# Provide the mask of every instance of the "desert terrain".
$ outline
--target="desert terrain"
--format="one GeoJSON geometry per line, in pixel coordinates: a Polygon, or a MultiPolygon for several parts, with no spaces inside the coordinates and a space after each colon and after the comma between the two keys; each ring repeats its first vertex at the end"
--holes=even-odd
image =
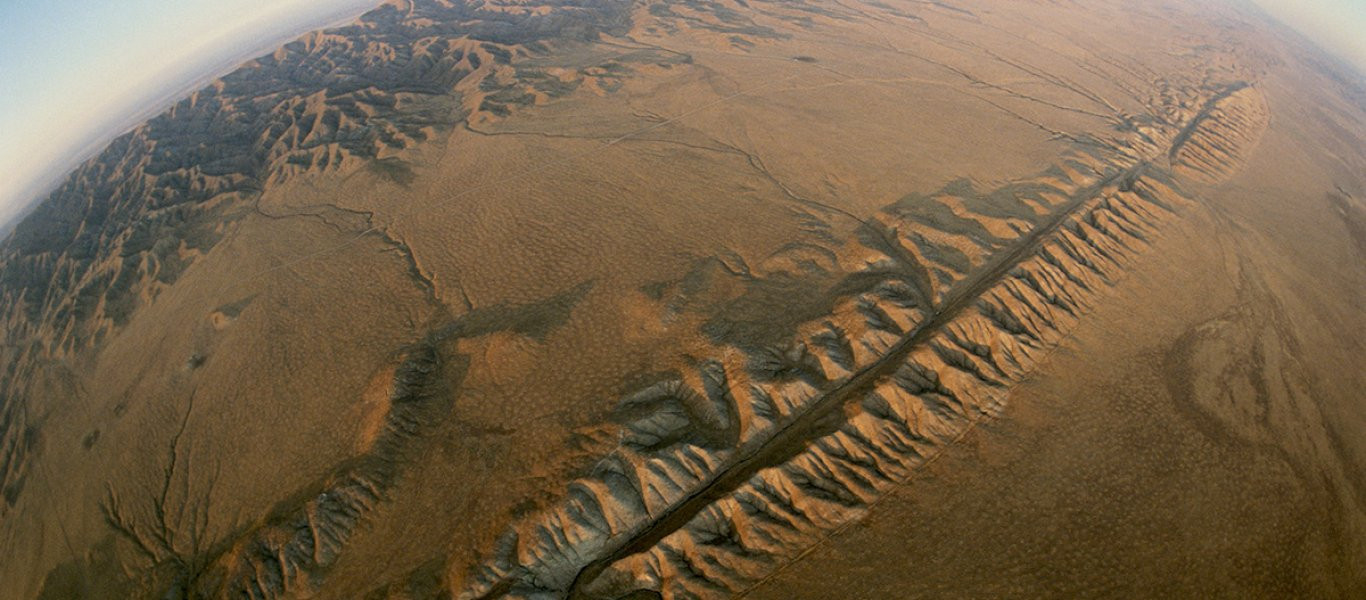
{"type": "Polygon", "coordinates": [[[121,137],[70,175],[0,246],[0,557],[0,598],[436,598],[1363,597],[1366,588],[1366,80],[1244,2],[760,0],[390,0],[349,25],[310,33],[229,73],[121,137]]]}

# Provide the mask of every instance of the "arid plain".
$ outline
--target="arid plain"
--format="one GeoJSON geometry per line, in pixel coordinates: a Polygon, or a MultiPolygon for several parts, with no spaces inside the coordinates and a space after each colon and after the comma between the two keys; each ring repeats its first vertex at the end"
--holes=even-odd
{"type": "Polygon", "coordinates": [[[347,26],[309,34],[222,77],[121,138],[70,176],[0,247],[0,475],[0,597],[434,598],[1362,597],[1366,592],[1366,83],[1313,45],[1241,2],[595,0],[531,1],[391,0],[347,26]]]}

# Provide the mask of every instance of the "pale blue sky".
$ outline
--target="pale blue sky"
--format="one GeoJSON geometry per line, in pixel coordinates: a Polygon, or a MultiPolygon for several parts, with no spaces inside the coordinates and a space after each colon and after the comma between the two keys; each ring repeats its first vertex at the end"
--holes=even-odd
{"type": "MultiPolygon", "coordinates": [[[[76,159],[119,133],[115,128],[131,126],[130,120],[165,101],[164,95],[217,63],[230,58],[244,59],[281,41],[287,33],[319,26],[346,14],[358,14],[381,0],[0,0],[0,151],[0,224],[6,223],[50,186],[61,169],[73,168],[76,159]]],[[[1252,0],[1366,71],[1366,0],[1252,0]]]]}
{"type": "Polygon", "coordinates": [[[194,70],[231,68],[221,61],[233,58],[241,60],[266,51],[289,36],[379,4],[382,0],[0,0],[0,141],[0,225],[6,222],[50,187],[58,169],[74,168],[76,156],[98,149],[91,142],[105,143],[123,128],[136,124],[128,120],[142,114],[176,88],[204,74],[194,70]]]}

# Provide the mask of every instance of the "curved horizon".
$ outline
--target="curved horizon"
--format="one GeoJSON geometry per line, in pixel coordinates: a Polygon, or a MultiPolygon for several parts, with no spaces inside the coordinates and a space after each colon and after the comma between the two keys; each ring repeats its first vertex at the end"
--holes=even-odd
{"type": "MultiPolygon", "coordinates": [[[[15,175],[0,184],[0,232],[9,230],[81,163],[123,133],[165,108],[194,86],[227,73],[246,60],[303,33],[357,15],[382,0],[189,0],[140,0],[114,5],[79,6],[75,0],[18,0],[0,9],[0,71],[8,89],[0,98],[0,131],[9,143],[0,150],[0,169],[15,175]]],[[[1359,73],[1366,73],[1366,40],[1357,32],[1366,31],[1366,5],[1349,0],[1251,0],[1254,4],[1357,68],[1359,73]]]]}
{"type": "Polygon", "coordinates": [[[194,88],[301,34],[360,14],[382,0],[239,0],[203,1],[137,0],[127,3],[86,5],[72,0],[19,0],[0,9],[0,71],[8,89],[0,97],[0,132],[8,143],[0,151],[0,169],[15,175],[0,183],[0,230],[8,230],[80,165],[118,136],[158,113],[194,88]]]}

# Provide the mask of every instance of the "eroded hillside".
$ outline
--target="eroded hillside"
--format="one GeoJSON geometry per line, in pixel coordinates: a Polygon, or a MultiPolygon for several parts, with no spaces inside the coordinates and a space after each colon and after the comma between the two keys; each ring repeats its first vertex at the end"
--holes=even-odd
{"type": "MultiPolygon", "coordinates": [[[[1239,452],[1220,469],[1297,494],[1309,534],[1268,529],[1268,542],[1294,548],[1303,565],[1248,558],[1299,593],[1349,596],[1366,584],[1350,566],[1366,555],[1366,442],[1359,434],[1361,318],[1360,220],[1366,127],[1359,89],[1259,16],[1232,5],[1013,2],[482,2],[392,0],[348,26],[311,34],[246,64],[121,138],[71,176],[0,248],[4,344],[2,545],[19,550],[0,568],[0,596],[616,598],[831,595],[808,569],[858,570],[870,589],[938,593],[927,578],[897,580],[897,563],[938,553],[933,534],[857,542],[935,513],[941,531],[998,532],[969,514],[904,506],[906,495],[951,488],[932,479],[996,481],[985,465],[1025,448],[965,457],[963,448],[1020,417],[1048,449],[1052,428],[1077,427],[1076,464],[1108,473],[1143,467],[1142,485],[1206,507],[1237,504],[1237,491],[1200,500],[1165,484],[1161,469],[1086,437],[1108,426],[1136,436],[1151,422],[1239,452]],[[1069,385],[1153,364],[1165,374],[1145,417],[1104,413],[1069,385]],[[1031,421],[1043,385],[1075,413],[1031,421]],[[1149,332],[1126,321],[1137,313],[1157,315],[1149,332]]],[[[1165,529],[1140,519],[1153,504],[1117,501],[1122,514],[1077,545],[1142,543],[1176,557],[1194,551],[1214,578],[1242,567],[1153,532],[1217,530],[1235,518],[1167,517],[1165,529]]],[[[1106,585],[1148,591],[1161,574],[1116,567],[1094,575],[1106,585]]],[[[1048,570],[1024,566],[997,574],[998,582],[1048,570]]],[[[1021,498],[1051,484],[1015,481],[1021,498]]],[[[970,487],[961,498],[1012,491],[970,487]]]]}

